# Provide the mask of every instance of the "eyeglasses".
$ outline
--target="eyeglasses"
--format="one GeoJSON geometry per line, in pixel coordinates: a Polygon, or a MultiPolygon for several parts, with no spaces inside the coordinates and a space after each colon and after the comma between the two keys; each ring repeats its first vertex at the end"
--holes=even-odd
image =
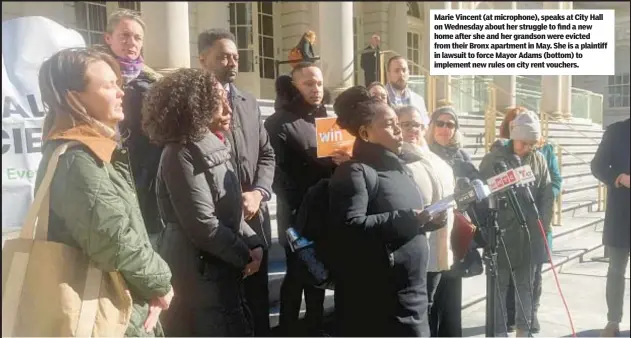
{"type": "Polygon", "coordinates": [[[372,97],[385,101],[387,100],[387,94],[376,94],[372,95],[372,97]]]}
{"type": "Polygon", "coordinates": [[[436,121],[435,122],[436,126],[440,128],[446,127],[449,129],[455,129],[456,126],[454,122],[448,121],[447,122],[438,120],[436,121]]]}
{"type": "Polygon", "coordinates": [[[406,129],[423,128],[424,126],[424,125],[417,122],[411,121],[405,121],[407,122],[402,122],[399,124],[401,128],[406,129]]]}

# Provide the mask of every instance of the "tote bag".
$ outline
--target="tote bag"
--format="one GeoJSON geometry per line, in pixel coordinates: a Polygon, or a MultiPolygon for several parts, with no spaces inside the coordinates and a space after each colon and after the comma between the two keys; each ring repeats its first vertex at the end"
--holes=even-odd
{"type": "Polygon", "coordinates": [[[52,155],[44,177],[27,214],[20,235],[16,238],[7,240],[3,246],[2,259],[2,336],[78,336],[82,337],[99,336],[123,336],[130,320],[132,309],[132,300],[122,277],[118,272],[104,273],[96,267],[82,251],[64,244],[47,240],[50,198],[50,186],[60,155],[77,142],[68,142],[58,147],[52,155]]]}

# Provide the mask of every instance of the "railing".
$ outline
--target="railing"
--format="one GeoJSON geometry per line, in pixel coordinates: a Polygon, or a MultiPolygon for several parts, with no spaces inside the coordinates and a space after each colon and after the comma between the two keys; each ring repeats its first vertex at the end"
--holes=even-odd
{"type": "MultiPolygon", "coordinates": [[[[485,152],[489,151],[491,146],[495,141],[497,129],[496,124],[497,118],[504,118],[504,113],[496,110],[496,96],[498,90],[507,92],[494,84],[491,79],[477,76],[471,77],[457,77],[453,83],[448,84],[452,90],[450,99],[460,111],[483,111],[485,119],[484,144],[485,152]]],[[[521,99],[518,104],[534,111],[540,111],[542,130],[542,135],[549,141],[549,122],[551,116],[540,108],[542,94],[526,89],[528,85],[523,83],[533,79],[523,78],[527,81],[520,81],[522,84],[519,92],[521,99]]],[[[435,106],[435,77],[429,75],[429,71],[421,66],[419,67],[425,75],[417,76],[411,76],[409,83],[412,90],[423,86],[425,91],[416,91],[420,93],[425,93],[427,98],[428,110],[432,111],[435,106]]],[[[555,145],[558,159],[562,164],[564,154],[574,157],[587,166],[591,164],[578,155],[555,142],[551,142],[555,145]]],[[[589,97],[587,104],[590,108],[597,104],[598,100],[602,101],[602,95],[595,94],[588,91],[576,91],[575,101],[579,97],[589,97]]],[[[561,205],[563,194],[562,190],[555,202],[555,224],[561,225],[561,205]]],[[[599,183],[597,200],[598,210],[604,210],[604,201],[606,194],[604,185],[599,183]]],[[[559,121],[573,131],[597,143],[592,137],[578,130],[569,124],[559,121]]],[[[563,171],[561,164],[560,169],[562,175],[563,171]]],[[[530,88],[537,88],[534,84],[530,88]]],[[[593,118],[590,111],[589,116],[593,118]]],[[[416,64],[408,60],[409,63],[416,64]]]]}
{"type": "MultiPolygon", "coordinates": [[[[275,63],[275,69],[277,76],[280,76],[280,71],[279,73],[280,65],[286,64],[297,63],[298,63],[304,60],[305,59],[300,59],[296,60],[281,60],[283,61],[276,60],[275,63]]],[[[316,57],[309,59],[314,61],[318,61],[320,60],[320,56],[316,56],[316,57]]]]}
{"type": "MultiPolygon", "coordinates": [[[[485,152],[489,151],[495,140],[497,131],[496,122],[498,117],[504,118],[503,112],[497,111],[496,100],[498,90],[510,95],[507,91],[493,83],[492,77],[472,76],[470,77],[456,77],[452,83],[442,82],[446,87],[444,92],[451,96],[443,98],[453,102],[460,111],[477,112],[483,112],[485,119],[484,144],[485,152]]],[[[517,93],[518,99],[518,104],[533,111],[540,111],[542,133],[546,140],[549,140],[549,123],[551,116],[541,109],[541,102],[540,83],[538,86],[536,80],[524,77],[519,77],[517,93]]],[[[424,75],[411,76],[408,82],[411,89],[425,97],[428,111],[433,111],[436,106],[436,77],[430,75],[429,70],[408,59],[408,63],[419,68],[424,75]]],[[[573,104],[582,105],[588,109],[587,113],[581,113],[597,120],[602,118],[602,95],[577,89],[573,98],[573,104]],[[581,102],[584,98],[588,97],[587,102],[581,102]]],[[[563,154],[573,156],[585,165],[591,164],[576,154],[555,142],[550,142],[556,145],[557,152],[560,162],[563,154]]],[[[571,125],[562,121],[557,121],[563,124],[569,129],[598,144],[598,142],[588,135],[578,130],[571,125]]],[[[599,182],[598,193],[598,210],[603,210],[604,188],[599,182]]],[[[385,69],[384,64],[386,59],[385,54],[398,54],[391,50],[382,51],[380,70],[385,69]]],[[[561,210],[562,190],[555,203],[556,213],[560,216],[561,210]]],[[[380,81],[385,84],[385,75],[382,70],[380,81]]],[[[561,165],[560,170],[562,175],[563,170],[561,165]]]]}
{"type": "MultiPolygon", "coordinates": [[[[553,219],[552,224],[558,226],[562,226],[562,207],[563,189],[560,189],[557,197],[554,202],[553,215],[553,219]]],[[[563,150],[557,143],[555,146],[555,150],[557,157],[558,164],[560,172],[562,172],[563,162],[563,150]]]]}

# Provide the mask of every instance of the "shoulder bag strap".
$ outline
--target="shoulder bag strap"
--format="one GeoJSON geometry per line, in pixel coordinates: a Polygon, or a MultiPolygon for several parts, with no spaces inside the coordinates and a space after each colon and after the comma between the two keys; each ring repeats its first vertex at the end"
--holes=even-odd
{"type": "Polygon", "coordinates": [[[65,153],[67,149],[78,144],[78,142],[73,141],[64,143],[55,149],[49,160],[45,174],[35,195],[34,201],[28,211],[24,221],[20,235],[21,238],[28,239],[47,240],[50,198],[49,191],[50,187],[60,156],[65,153]]]}

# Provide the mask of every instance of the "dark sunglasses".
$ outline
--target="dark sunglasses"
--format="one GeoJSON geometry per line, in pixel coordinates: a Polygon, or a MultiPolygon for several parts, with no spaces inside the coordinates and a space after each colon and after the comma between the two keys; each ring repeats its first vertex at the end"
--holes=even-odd
{"type": "Polygon", "coordinates": [[[435,122],[436,126],[440,128],[446,127],[449,129],[455,129],[456,126],[454,122],[446,121],[448,122],[438,120],[436,121],[435,122]]]}

